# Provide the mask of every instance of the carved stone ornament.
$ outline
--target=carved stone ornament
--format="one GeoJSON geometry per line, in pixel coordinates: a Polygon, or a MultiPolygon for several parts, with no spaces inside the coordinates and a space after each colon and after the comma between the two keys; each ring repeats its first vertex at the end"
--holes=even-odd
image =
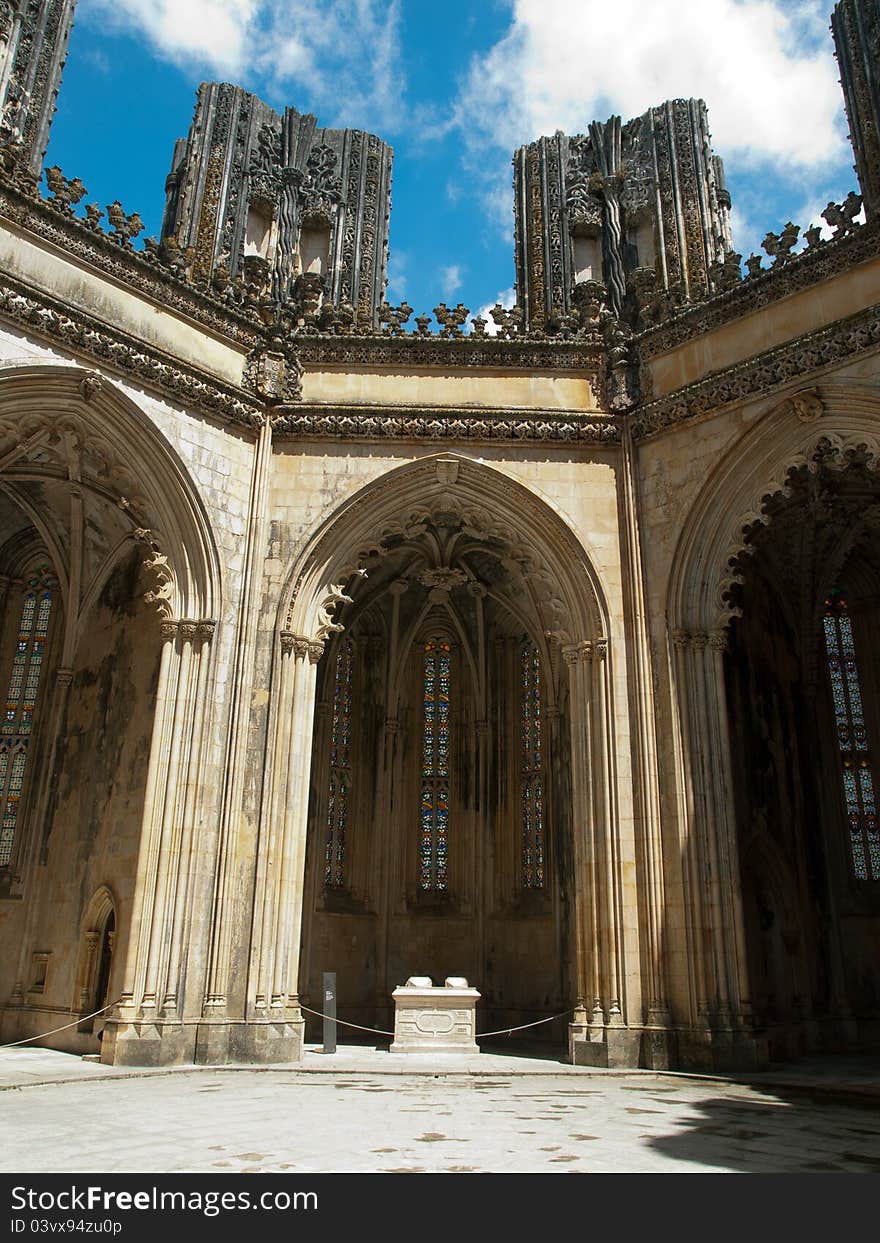
{"type": "Polygon", "coordinates": [[[419,573],[418,578],[419,583],[428,588],[438,588],[446,592],[464,585],[468,580],[467,574],[459,568],[440,567],[428,569],[419,573]]]}
{"type": "Polygon", "coordinates": [[[315,641],[321,641],[327,638],[329,634],[342,631],[344,627],[333,620],[333,613],[338,605],[352,603],[352,598],[343,592],[343,584],[330,584],[326,595],[319,606],[315,636],[315,641]]]}
{"type": "Polygon", "coordinates": [[[824,404],[821,397],[816,389],[807,389],[793,395],[780,404],[778,408],[780,414],[785,415],[794,414],[800,422],[809,424],[818,421],[824,413],[824,404]]]}
{"type": "Polygon", "coordinates": [[[280,411],[273,424],[277,433],[310,438],[348,438],[373,440],[422,439],[437,441],[569,442],[613,446],[621,441],[621,424],[613,417],[599,417],[574,414],[565,416],[543,412],[513,416],[505,411],[481,411],[477,414],[472,409],[424,411],[406,410],[386,411],[337,406],[331,413],[320,407],[280,411]]]}
{"type": "Polygon", "coordinates": [[[81,382],[80,387],[80,391],[84,402],[88,404],[94,401],[97,396],[101,393],[104,387],[104,382],[102,377],[96,373],[88,373],[81,382]]]}
{"type": "Polygon", "coordinates": [[[165,356],[117,330],[111,331],[101,322],[63,305],[41,292],[38,298],[7,281],[0,285],[0,317],[25,326],[27,330],[48,338],[62,348],[77,353],[84,353],[99,362],[133,375],[177,400],[189,404],[210,414],[252,427],[262,423],[262,409],[247,399],[246,394],[218,383],[212,378],[165,356]]]}
{"type": "Polygon", "coordinates": [[[133,538],[147,547],[148,555],[142,564],[152,585],[144,596],[145,603],[154,606],[163,622],[169,622],[173,612],[171,603],[174,591],[174,578],[173,571],[167,556],[162,551],[151,530],[139,528],[132,532],[133,538]]]}
{"type": "Polygon", "coordinates": [[[257,347],[247,358],[243,374],[243,384],[266,400],[276,402],[294,402],[302,399],[302,369],[294,352],[290,350],[286,355],[263,347],[257,347]]]}
{"type": "MultiPolygon", "coordinates": [[[[876,347],[880,342],[880,321],[874,307],[856,315],[759,355],[745,363],[713,375],[660,399],[643,405],[635,413],[632,430],[635,437],[642,437],[695,417],[708,415],[729,404],[760,394],[768,389],[801,379],[817,369],[876,347]]],[[[816,408],[814,403],[804,407],[809,415],[816,408]]]]}

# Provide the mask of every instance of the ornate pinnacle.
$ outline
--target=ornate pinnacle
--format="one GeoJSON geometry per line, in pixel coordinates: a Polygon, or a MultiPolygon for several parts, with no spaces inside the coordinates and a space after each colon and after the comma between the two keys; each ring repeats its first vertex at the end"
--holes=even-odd
{"type": "Polygon", "coordinates": [[[113,231],[111,235],[118,244],[131,250],[131,241],[143,231],[144,223],[137,212],[127,215],[123,210],[120,202],[117,200],[107,206],[107,215],[110,226],[113,231]]]}

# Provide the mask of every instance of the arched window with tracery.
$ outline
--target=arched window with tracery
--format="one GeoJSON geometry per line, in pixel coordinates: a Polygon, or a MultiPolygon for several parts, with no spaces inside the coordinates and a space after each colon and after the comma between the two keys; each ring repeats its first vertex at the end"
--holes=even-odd
{"type": "Polygon", "coordinates": [[[827,663],[831,686],[839,755],[842,768],[843,791],[849,831],[850,855],[854,876],[861,880],[880,880],[880,837],[878,833],[873,766],[864,714],[852,624],[847,601],[839,591],[833,591],[826,601],[823,623],[827,663]]]}
{"type": "Polygon", "coordinates": [[[536,646],[525,642],[520,651],[520,811],[521,833],[521,881],[523,889],[542,889],[544,885],[544,746],[542,712],[542,688],[540,655],[536,646]]]}
{"type": "Polygon", "coordinates": [[[343,888],[345,883],[346,847],[346,836],[351,790],[351,741],[354,644],[350,638],[339,642],[335,659],[330,744],[330,772],[324,868],[324,888],[343,888]]]}
{"type": "Polygon", "coordinates": [[[423,645],[423,690],[422,757],[420,812],[420,888],[424,891],[446,891],[448,886],[450,780],[449,750],[450,746],[450,701],[452,670],[451,644],[445,638],[430,638],[423,645]]]}
{"type": "Polygon", "coordinates": [[[39,566],[27,580],[18,626],[6,696],[5,712],[0,730],[0,866],[7,866],[11,861],[34,724],[34,718],[52,611],[54,580],[47,566],[39,566]]]}

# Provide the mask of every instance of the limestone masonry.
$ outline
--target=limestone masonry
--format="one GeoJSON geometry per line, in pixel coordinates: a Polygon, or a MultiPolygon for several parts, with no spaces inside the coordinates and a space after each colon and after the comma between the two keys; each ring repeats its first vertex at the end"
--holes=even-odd
{"type": "Polygon", "coordinates": [[[471,1050],[476,1033],[551,1019],[533,1037],[563,1044],[576,1065],[746,1068],[806,1052],[880,1047],[880,0],[840,0],[831,19],[860,189],[823,212],[831,237],[789,222],[744,263],[734,247],[723,163],[712,151],[706,104],[670,100],[627,122],[585,120],[514,154],[516,306],[495,308],[489,321],[441,303],[430,316],[386,303],[392,150],[374,134],[321,128],[312,115],[279,113],[232,84],[205,83],[170,165],[161,238],[119,205],[86,204],[86,186],[57,167],[42,169],[75,0],[5,0],[0,4],[0,1040],[59,1030],[47,1042],[116,1064],[279,1062],[300,1059],[326,970],[337,974],[340,1019],[389,1031],[410,977],[466,978],[471,989],[450,998],[407,998],[399,1038],[430,1045],[442,1031],[471,1050]]]}

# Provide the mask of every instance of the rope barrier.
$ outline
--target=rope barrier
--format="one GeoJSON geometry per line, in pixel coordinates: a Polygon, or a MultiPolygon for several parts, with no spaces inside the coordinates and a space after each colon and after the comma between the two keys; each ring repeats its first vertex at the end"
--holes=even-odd
{"type": "Polygon", "coordinates": [[[115,1001],[90,1014],[78,1016],[76,1019],[69,1023],[56,1028],[50,1031],[16,1041],[0,1045],[0,1049],[14,1047],[25,1044],[48,1037],[59,1032],[78,1025],[110,1009],[118,1003],[115,1001]]]}
{"type": "Polygon", "coordinates": [[[509,1035],[514,1032],[537,1026],[554,1021],[574,1012],[570,1010],[541,1020],[519,1026],[492,1032],[477,1033],[475,1039],[479,1039],[502,1035],[509,1035]]]}
{"type": "MultiPolygon", "coordinates": [[[[332,1020],[342,1026],[385,1036],[394,1036],[393,1032],[376,1029],[348,1022],[338,1019],[332,1020]]],[[[319,1017],[326,1018],[331,1017],[312,1009],[300,1003],[300,1009],[319,1017]]]]}
{"type": "MultiPolygon", "coordinates": [[[[510,1035],[515,1032],[524,1030],[554,1021],[574,1012],[570,1010],[531,1023],[490,1032],[477,1033],[475,1040],[503,1035],[510,1035]]],[[[385,1036],[394,1036],[393,1032],[377,1029],[356,1024],[336,1018],[333,1021],[342,1026],[385,1036]]],[[[311,1009],[300,1002],[300,1009],[317,1017],[326,1018],[330,1017],[322,1012],[311,1009]]]]}
{"type": "MultiPolygon", "coordinates": [[[[117,1000],[89,1014],[79,1016],[71,1022],[46,1032],[30,1037],[0,1045],[0,1049],[15,1047],[40,1040],[98,1016],[116,1005],[117,1000]]],[[[547,1023],[552,1022],[574,1012],[570,1010],[553,1016],[527,1024],[490,1032],[478,1033],[474,1039],[481,1039],[510,1034],[547,1023]]],[[[393,1032],[364,1026],[339,1019],[333,1019],[341,1026],[384,1036],[394,1036],[393,1032]]],[[[323,1019],[330,1017],[319,1011],[311,1009],[300,1002],[300,1009],[323,1019]]]]}

